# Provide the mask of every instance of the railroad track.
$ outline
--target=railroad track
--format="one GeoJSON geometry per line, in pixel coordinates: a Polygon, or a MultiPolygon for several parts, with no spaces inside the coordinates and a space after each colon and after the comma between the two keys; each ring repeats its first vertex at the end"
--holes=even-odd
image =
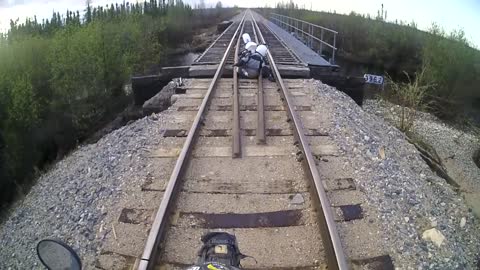
{"type": "MultiPolygon", "coordinates": [[[[244,259],[241,264],[247,268],[321,268],[328,265],[328,269],[348,269],[335,224],[334,217],[324,190],[309,143],[315,136],[307,140],[306,135],[322,135],[317,131],[304,129],[297,112],[305,108],[294,100],[280,74],[272,55],[267,56],[277,81],[238,79],[235,71],[233,79],[222,78],[222,73],[229,57],[235,50],[235,59],[238,52],[242,33],[247,32],[261,43],[265,42],[263,32],[250,12],[246,12],[240,22],[233,24],[226,32],[233,34],[226,48],[214,77],[208,84],[208,88],[185,93],[196,97],[198,110],[189,131],[169,136],[186,136],[149,233],[138,269],[175,268],[195,263],[201,235],[210,230],[222,230],[234,233],[237,237],[241,251],[257,260],[244,259]]],[[[189,106],[181,103],[176,105],[180,111],[189,112],[189,106]]]]}

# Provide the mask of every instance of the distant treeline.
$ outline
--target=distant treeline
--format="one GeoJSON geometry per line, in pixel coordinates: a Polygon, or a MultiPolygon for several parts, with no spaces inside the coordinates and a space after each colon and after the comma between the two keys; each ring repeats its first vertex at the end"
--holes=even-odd
{"type": "Polygon", "coordinates": [[[126,2],[105,7],[92,7],[88,5],[84,11],[69,11],[65,14],[53,13],[51,18],[39,22],[35,17],[24,22],[12,21],[8,33],[0,35],[0,204],[8,203],[18,195],[24,193],[36,172],[51,161],[63,155],[91,133],[98,124],[122,109],[129,102],[123,87],[132,74],[143,74],[159,63],[166,49],[190,42],[196,30],[216,23],[235,14],[235,9],[202,9],[194,10],[180,0],[158,2],[154,0],[148,2],[131,4],[126,2]]]}
{"type": "MultiPolygon", "coordinates": [[[[414,78],[417,71],[425,68],[424,85],[435,85],[431,90],[428,97],[433,102],[429,108],[440,116],[451,119],[463,114],[463,107],[472,105],[472,99],[480,99],[480,51],[473,48],[466,38],[464,31],[460,30],[447,33],[437,25],[433,24],[428,32],[418,30],[414,22],[407,23],[402,21],[387,22],[387,11],[379,10],[377,16],[373,17],[357,14],[353,12],[348,15],[313,11],[298,8],[293,2],[279,4],[273,9],[259,9],[268,18],[270,13],[277,13],[297,18],[335,30],[339,32],[337,38],[338,56],[347,62],[359,64],[368,67],[369,71],[378,71],[387,73],[394,78],[400,80],[407,80],[404,71],[414,78]]],[[[325,38],[334,38],[326,35],[325,38]]],[[[329,53],[326,49],[325,54],[329,53]]]]}

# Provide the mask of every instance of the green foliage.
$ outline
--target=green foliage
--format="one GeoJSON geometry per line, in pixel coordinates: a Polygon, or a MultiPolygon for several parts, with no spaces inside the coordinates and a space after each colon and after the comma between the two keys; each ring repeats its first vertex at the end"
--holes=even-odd
{"type": "Polygon", "coordinates": [[[454,31],[448,35],[436,25],[433,25],[431,29],[423,50],[423,61],[428,68],[424,80],[428,82],[432,82],[436,84],[435,90],[432,94],[432,97],[435,101],[434,112],[440,116],[446,118],[452,118],[461,113],[465,103],[475,98],[480,98],[480,93],[479,89],[480,81],[480,52],[470,47],[466,39],[463,31],[454,31]]]}
{"type": "Polygon", "coordinates": [[[31,134],[35,126],[37,126],[42,113],[42,106],[44,91],[37,91],[37,87],[41,87],[47,79],[44,75],[47,68],[43,54],[48,47],[48,42],[44,39],[37,36],[30,39],[22,41],[14,41],[10,44],[4,44],[0,50],[0,94],[2,111],[0,121],[0,145],[0,151],[0,159],[4,162],[0,166],[3,170],[0,174],[4,176],[0,184],[1,196],[6,199],[16,194],[17,182],[7,176],[17,177],[22,180],[31,173],[31,165],[37,154],[32,145],[31,134]]]}
{"type": "Polygon", "coordinates": [[[410,132],[414,124],[418,112],[427,109],[430,103],[427,98],[428,94],[434,86],[425,81],[425,76],[428,72],[427,66],[423,66],[415,75],[415,79],[413,81],[407,72],[404,73],[407,79],[407,82],[395,82],[391,77],[387,76],[387,84],[391,91],[391,95],[390,99],[394,99],[401,107],[401,111],[398,118],[397,127],[404,132],[410,132]]]}
{"type": "Polygon", "coordinates": [[[96,21],[74,31],[68,28],[55,32],[49,52],[49,62],[54,63],[51,67],[52,107],[65,113],[71,115],[73,125],[81,130],[87,130],[92,123],[98,121],[98,117],[104,115],[102,104],[108,103],[109,99],[122,95],[122,86],[127,81],[133,67],[133,60],[135,60],[135,52],[140,31],[140,27],[125,20],[117,23],[113,22],[100,22],[96,21]],[[96,97],[85,106],[78,107],[79,102],[86,100],[92,97],[96,97]]]}
{"type": "Polygon", "coordinates": [[[170,40],[170,43],[175,42],[183,42],[187,41],[190,36],[191,38],[192,30],[192,12],[189,7],[186,11],[182,3],[182,5],[171,8],[166,12],[165,22],[167,31],[166,31],[165,35],[161,37],[165,40],[170,40]]]}
{"type": "MultiPolygon", "coordinates": [[[[381,70],[385,70],[394,77],[403,76],[403,71],[413,74],[421,63],[421,44],[418,39],[423,33],[408,25],[399,25],[391,23],[386,23],[381,16],[385,16],[385,12],[379,12],[379,18],[373,19],[364,16],[353,12],[348,15],[335,14],[326,12],[321,12],[297,9],[294,3],[283,5],[277,5],[277,9],[263,10],[266,16],[271,12],[302,19],[303,20],[335,30],[339,33],[336,39],[337,53],[338,57],[351,63],[367,65],[373,70],[377,71],[381,70]]],[[[325,32],[324,37],[329,44],[333,44],[333,34],[329,32],[325,32]]],[[[325,48],[323,53],[330,54],[330,51],[325,48]]],[[[314,32],[315,36],[320,36],[320,33],[314,32]]]]}
{"type": "MultiPolygon", "coordinates": [[[[421,85],[435,85],[429,92],[428,97],[432,104],[428,108],[441,117],[450,119],[462,115],[464,108],[472,106],[472,100],[480,100],[480,52],[470,46],[462,30],[457,30],[447,35],[439,26],[433,25],[429,32],[419,31],[415,22],[408,23],[403,21],[386,22],[386,12],[382,6],[375,18],[354,13],[344,15],[298,9],[298,7],[291,1],[284,4],[277,4],[276,9],[262,9],[261,12],[268,17],[273,12],[297,18],[335,30],[339,32],[336,42],[338,58],[349,64],[360,64],[366,67],[369,72],[384,73],[390,74],[393,80],[401,83],[405,82],[409,83],[409,79],[405,80],[405,71],[415,82],[417,74],[422,74],[421,85]]],[[[333,35],[325,37],[329,43],[333,43],[333,35]]],[[[315,33],[318,37],[320,33],[315,33]]]]}
{"type": "Polygon", "coordinates": [[[111,5],[107,8],[87,6],[83,17],[77,12],[67,11],[64,16],[54,12],[51,19],[39,22],[35,19],[28,19],[23,23],[12,21],[7,35],[0,35],[0,203],[11,201],[17,193],[21,193],[31,180],[35,170],[62,155],[91,133],[101,123],[110,117],[128,101],[123,89],[132,74],[145,74],[158,64],[166,48],[178,46],[181,42],[188,42],[197,28],[213,24],[233,14],[234,10],[226,9],[217,9],[212,12],[196,12],[180,0],[164,2],[151,1],[142,3],[111,5]],[[212,15],[220,12],[221,16],[212,15]]]}

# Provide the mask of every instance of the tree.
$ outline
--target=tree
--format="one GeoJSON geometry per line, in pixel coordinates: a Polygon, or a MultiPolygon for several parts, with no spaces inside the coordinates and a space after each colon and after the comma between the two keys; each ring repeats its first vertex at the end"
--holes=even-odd
{"type": "Polygon", "coordinates": [[[86,2],[87,6],[85,14],[85,18],[84,18],[86,23],[90,23],[92,21],[92,17],[91,2],[93,0],[87,0],[86,2]]]}
{"type": "Polygon", "coordinates": [[[217,8],[215,9],[221,9],[222,7],[222,3],[223,2],[219,1],[217,2],[215,7],[217,8]]]}
{"type": "MultiPolygon", "coordinates": [[[[123,86],[133,74],[143,75],[151,72],[152,67],[157,66],[167,50],[191,40],[195,29],[215,24],[218,18],[207,12],[194,12],[189,5],[180,0],[150,0],[143,2],[126,2],[93,7],[91,0],[84,0],[85,6],[83,11],[52,12],[51,18],[39,21],[35,16],[22,22],[17,19],[11,20],[8,34],[0,33],[0,205],[9,200],[23,187],[28,187],[36,171],[63,154],[98,128],[98,124],[107,121],[125,107],[128,100],[123,90],[123,86]]],[[[234,13],[222,9],[217,11],[226,17],[234,13]]],[[[205,9],[205,1],[201,0],[201,6],[205,9]]]]}

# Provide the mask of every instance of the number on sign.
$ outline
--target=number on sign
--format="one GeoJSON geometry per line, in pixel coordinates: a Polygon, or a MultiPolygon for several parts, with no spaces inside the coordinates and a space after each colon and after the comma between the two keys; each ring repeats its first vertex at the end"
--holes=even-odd
{"type": "Polygon", "coordinates": [[[379,85],[383,84],[384,80],[383,76],[373,75],[369,74],[365,74],[364,76],[366,83],[375,84],[379,84],[379,85]]]}

